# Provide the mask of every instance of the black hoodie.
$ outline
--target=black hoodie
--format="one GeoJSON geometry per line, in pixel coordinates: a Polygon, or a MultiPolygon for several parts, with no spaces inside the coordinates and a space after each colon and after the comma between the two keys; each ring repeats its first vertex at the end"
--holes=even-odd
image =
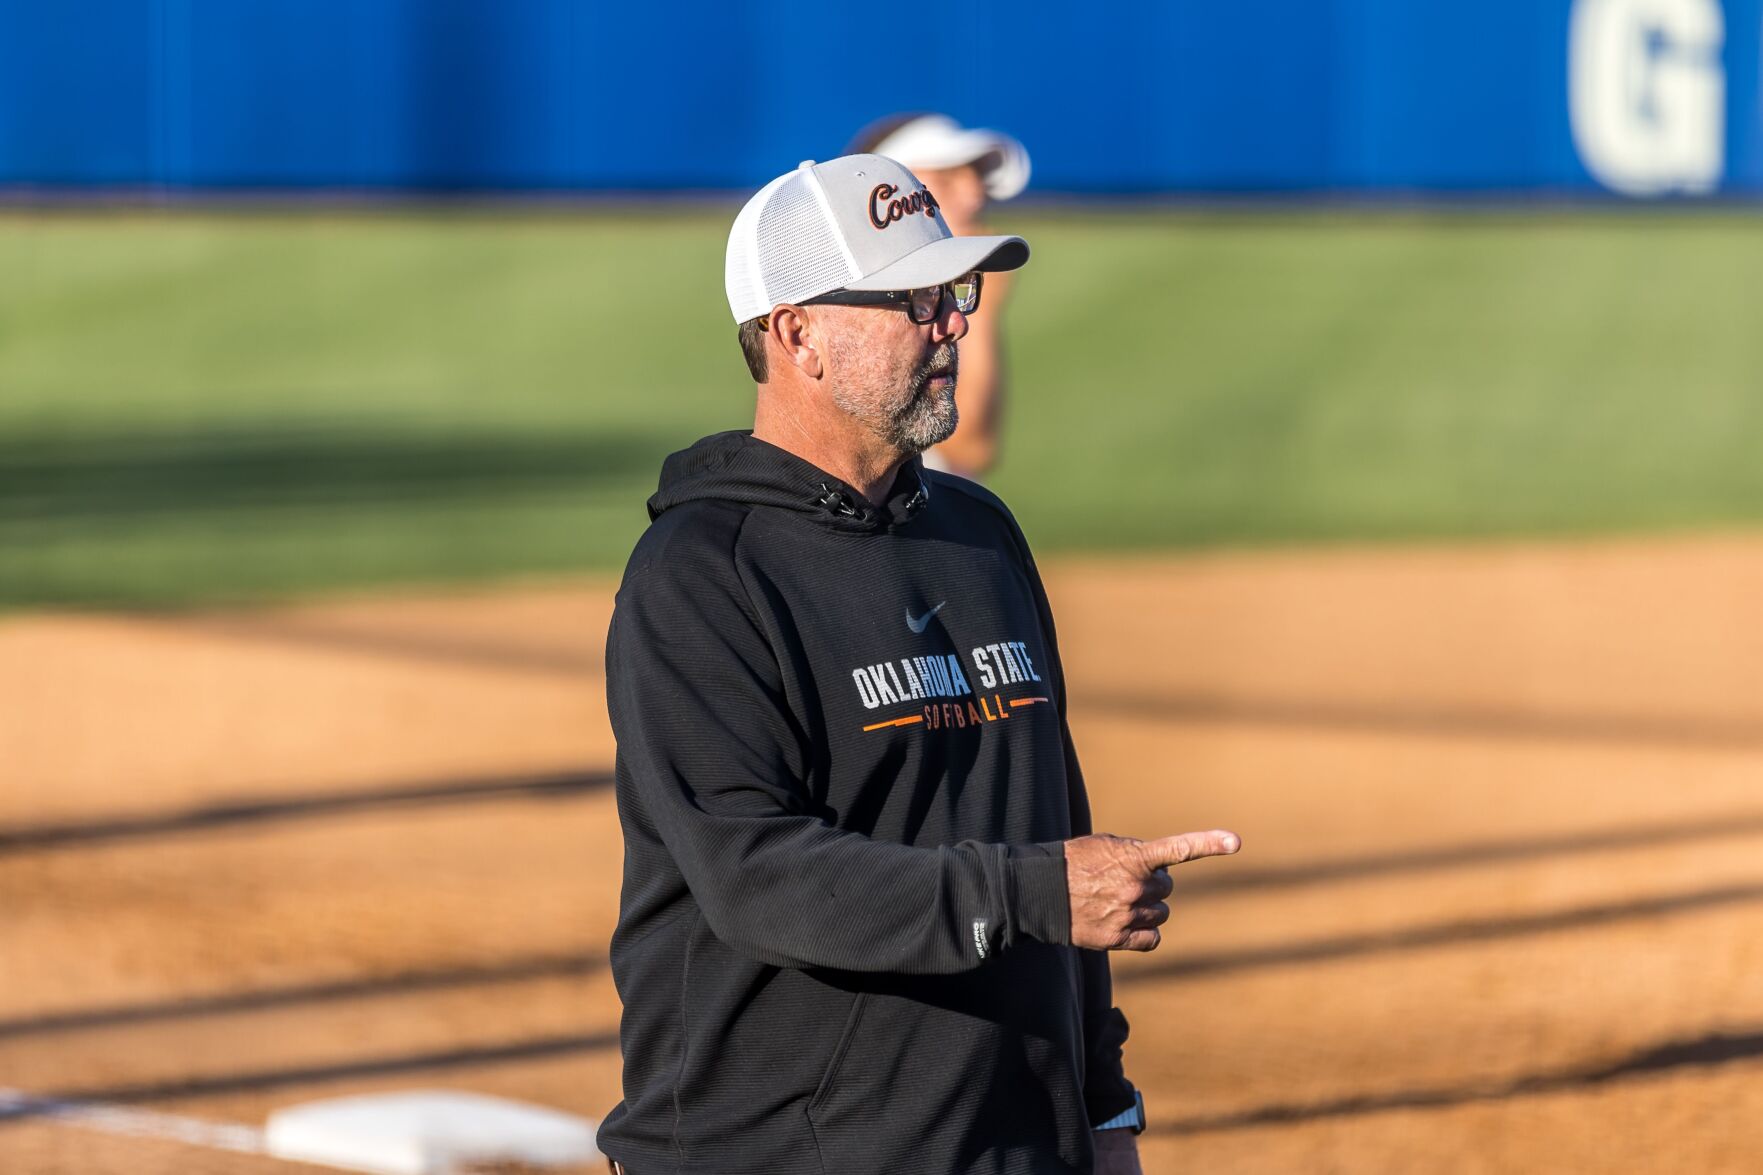
{"type": "Polygon", "coordinates": [[[906,464],[882,507],[802,459],[745,433],[722,433],[669,457],[617,598],[607,653],[609,710],[617,742],[617,801],[626,847],[620,918],[610,957],[623,1009],[624,1100],[601,1126],[600,1147],[636,1175],[816,1175],[1087,1172],[1093,1164],[1089,1129],[1134,1103],[1119,1060],[1127,1024],[1112,1004],[1106,954],[1072,949],[1062,840],[1091,831],[1087,800],[1065,717],[1065,690],[1047,598],[1019,528],[999,499],[972,483],[906,464]]]}

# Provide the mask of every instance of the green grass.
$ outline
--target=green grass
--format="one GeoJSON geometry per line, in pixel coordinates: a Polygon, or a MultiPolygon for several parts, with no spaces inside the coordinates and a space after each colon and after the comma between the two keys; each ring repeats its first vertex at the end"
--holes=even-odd
{"type": "MultiPolygon", "coordinates": [[[[639,531],[661,456],[707,432],[750,424],[750,393],[720,293],[725,213],[649,217],[586,212],[542,215],[12,216],[0,228],[0,605],[173,605],[359,586],[618,567],[639,531]]],[[[1143,213],[1023,216],[1009,223],[1036,247],[1009,319],[1013,382],[1005,465],[994,480],[1041,550],[1591,533],[1739,524],[1763,519],[1763,463],[1751,452],[1763,430],[1763,334],[1748,295],[1763,267],[1763,223],[1741,215],[1416,215],[1143,213]]]]}
{"type": "Polygon", "coordinates": [[[1194,218],[1071,225],[1049,235],[1016,319],[1022,389],[1010,469],[998,483],[1034,517],[1041,541],[1055,545],[1110,546],[1563,534],[1735,523],[1763,517],[1763,468],[1751,445],[1763,423],[1763,339],[1745,293],[1763,256],[1763,224],[1749,218],[1603,217],[1572,219],[1480,215],[1443,218],[1194,218]]]}

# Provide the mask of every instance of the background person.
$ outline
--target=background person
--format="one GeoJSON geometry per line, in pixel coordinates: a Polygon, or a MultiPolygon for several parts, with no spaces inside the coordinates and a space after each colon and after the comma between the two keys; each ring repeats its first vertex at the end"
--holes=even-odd
{"type": "MultiPolygon", "coordinates": [[[[986,235],[985,213],[990,202],[1010,200],[1024,190],[1030,175],[1030,159],[1020,141],[993,130],[963,128],[955,120],[937,113],[895,114],[868,125],[847,148],[848,153],[873,153],[897,160],[919,177],[937,198],[950,231],[959,236],[986,235]]],[[[1000,450],[1006,385],[1002,345],[1002,312],[1010,295],[1014,275],[996,274],[987,278],[984,309],[970,318],[968,334],[961,344],[962,373],[958,395],[960,426],[952,437],[924,454],[927,466],[974,479],[982,478],[995,466],[1000,450]]]]}

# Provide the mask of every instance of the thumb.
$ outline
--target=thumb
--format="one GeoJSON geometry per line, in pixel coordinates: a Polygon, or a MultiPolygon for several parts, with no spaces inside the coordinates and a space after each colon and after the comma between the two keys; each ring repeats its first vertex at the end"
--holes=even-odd
{"type": "Polygon", "coordinates": [[[1224,829],[1180,834],[1144,842],[1140,847],[1147,869],[1156,869],[1193,860],[1198,858],[1234,854],[1240,847],[1240,838],[1234,833],[1224,829]]]}

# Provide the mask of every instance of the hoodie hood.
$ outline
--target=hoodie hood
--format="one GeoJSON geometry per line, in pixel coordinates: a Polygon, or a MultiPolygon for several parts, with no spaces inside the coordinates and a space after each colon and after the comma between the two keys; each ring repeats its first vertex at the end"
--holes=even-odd
{"type": "Polygon", "coordinates": [[[686,449],[670,455],[663,464],[658,490],[646,504],[652,522],[669,509],[689,502],[708,499],[784,509],[813,515],[816,520],[837,530],[880,531],[908,522],[927,505],[930,494],[917,456],[902,465],[884,503],[872,506],[854,487],[788,451],[752,436],[750,431],[729,431],[708,436],[686,449]]]}

